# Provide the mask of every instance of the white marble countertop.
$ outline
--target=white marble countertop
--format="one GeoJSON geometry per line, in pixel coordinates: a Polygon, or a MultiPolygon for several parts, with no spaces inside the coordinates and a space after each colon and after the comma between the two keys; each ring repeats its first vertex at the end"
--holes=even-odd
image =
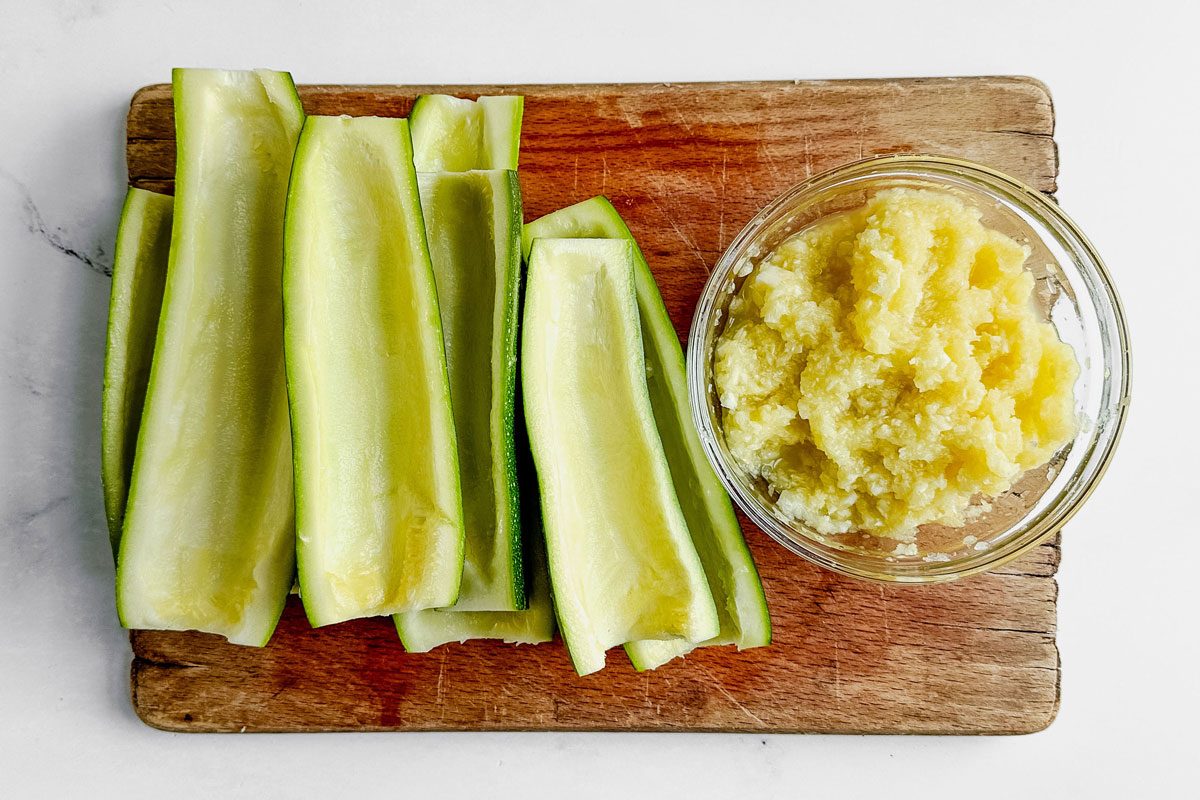
{"type": "Polygon", "coordinates": [[[0,589],[0,794],[7,797],[398,794],[461,797],[638,795],[772,797],[796,794],[926,796],[965,790],[973,796],[1181,796],[1195,775],[1194,728],[1200,713],[1195,556],[1143,561],[1139,553],[1164,551],[1155,537],[1196,537],[1199,374],[1194,328],[1200,286],[1196,212],[1198,16],[1183,3],[1141,3],[1121,14],[1102,3],[911,3],[896,21],[885,2],[833,3],[802,12],[798,3],[680,3],[674,12],[648,2],[530,3],[504,13],[500,3],[329,3],[27,2],[0,0],[0,589]],[[117,623],[99,477],[99,401],[112,241],[124,186],[123,121],[132,90],[165,79],[175,65],[290,68],[299,82],[418,83],[704,80],[1022,73],[1042,78],[1055,93],[1062,160],[1060,200],[1105,254],[1130,314],[1135,354],[1133,412],[1115,464],[1099,491],[1065,533],[1061,586],[1062,711],[1057,722],[1043,734],[1007,739],[675,735],[473,734],[186,736],[151,731],[133,716],[128,699],[129,643],[117,623]]]}

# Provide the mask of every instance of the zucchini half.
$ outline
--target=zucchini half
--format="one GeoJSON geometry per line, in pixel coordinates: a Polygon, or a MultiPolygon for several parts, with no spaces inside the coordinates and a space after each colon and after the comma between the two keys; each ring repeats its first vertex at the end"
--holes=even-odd
{"type": "Polygon", "coordinates": [[[174,217],[168,271],[118,557],[117,608],[125,627],[176,630],[195,629],[224,635],[234,644],[265,645],[274,629],[292,583],[294,544],[291,444],[283,365],[281,281],[284,207],[292,158],[304,114],[289,74],[265,71],[241,72],[185,69],[173,72],[177,154],[174,217]]]}
{"type": "Polygon", "coordinates": [[[455,611],[515,611],[525,608],[516,455],[513,434],[520,276],[521,195],[516,173],[506,170],[422,173],[417,177],[437,290],[456,431],[466,537],[463,581],[455,611]]]}
{"type": "Polygon", "coordinates": [[[634,242],[635,282],[646,366],[646,378],[650,400],[678,499],[707,576],[720,621],[720,633],[703,643],[680,640],[635,642],[626,645],[626,651],[637,670],[653,669],[702,645],[735,645],[741,650],[770,644],[771,624],[763,588],[729,498],[706,457],[690,414],[683,351],[652,274],[623,219],[607,199],[599,196],[568,207],[525,225],[522,238],[526,259],[536,238],[611,238],[634,242]]]}
{"type": "Polygon", "coordinates": [[[410,114],[415,166],[418,172],[458,172],[479,169],[517,170],[520,132],[523,115],[523,96],[499,96],[481,97],[475,101],[444,95],[423,95],[416,101],[410,114]]]}
{"type": "Polygon", "coordinates": [[[106,514],[114,558],[117,554],[132,468],[137,434],[143,410],[156,332],[162,304],[170,242],[173,202],[171,196],[131,187],[127,192],[117,233],[108,319],[102,402],[102,453],[101,468],[106,514]]]}
{"type": "Polygon", "coordinates": [[[300,593],[311,624],[319,626],[355,618],[452,605],[458,596],[463,567],[463,520],[456,443],[437,298],[405,119],[342,117],[310,117],[299,140],[288,197],[283,284],[286,363],[295,460],[297,559],[300,593]]]}
{"type": "Polygon", "coordinates": [[[634,287],[635,246],[629,241],[599,239],[539,239],[533,243],[529,263],[522,337],[522,382],[525,416],[538,476],[551,579],[559,625],[577,672],[584,675],[603,668],[607,648],[641,639],[709,640],[720,632],[717,611],[676,495],[650,403],[634,287]]]}
{"type": "Polygon", "coordinates": [[[424,172],[417,174],[439,297],[458,440],[466,529],[463,587],[455,607],[395,615],[394,621],[406,650],[423,653],[444,643],[486,638],[522,644],[549,641],[555,628],[540,525],[531,503],[519,503],[517,451],[527,454],[527,446],[517,448],[515,438],[516,337],[519,309],[521,206],[516,167],[520,133],[521,98],[481,98],[478,104],[444,96],[419,98],[412,119],[415,163],[423,167],[467,167],[492,165],[478,150],[479,114],[492,123],[489,140],[505,142],[506,159],[496,162],[510,171],[424,172]],[[469,154],[449,164],[440,154],[465,151],[469,154]],[[498,102],[511,113],[497,115],[498,102]]]}

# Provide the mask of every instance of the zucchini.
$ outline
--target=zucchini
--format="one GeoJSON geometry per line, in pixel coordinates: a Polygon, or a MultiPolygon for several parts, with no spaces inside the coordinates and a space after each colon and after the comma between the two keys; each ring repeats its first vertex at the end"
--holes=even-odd
{"type": "MultiPolygon", "coordinates": [[[[627,643],[627,652],[637,670],[654,668],[701,645],[736,645],[740,650],[770,644],[771,624],[762,585],[729,499],[705,455],[689,411],[683,351],[647,262],[634,242],[635,280],[642,337],[645,346],[646,378],[651,404],[679,501],[716,602],[721,631],[712,639],[698,643],[681,640],[627,643]]],[[[526,259],[535,238],[579,238],[600,237],[635,241],[625,223],[606,197],[595,197],[541,218],[523,227],[522,244],[526,259]]]]}
{"type": "Polygon", "coordinates": [[[455,609],[462,611],[513,611],[525,608],[515,447],[513,433],[520,264],[521,198],[516,172],[498,170],[490,171],[421,173],[418,182],[438,297],[457,442],[466,536],[462,586],[455,609]]]}
{"type": "Polygon", "coordinates": [[[194,629],[220,634],[237,644],[264,645],[271,636],[291,586],[294,560],[293,495],[289,422],[283,367],[281,280],[284,206],[292,157],[304,114],[290,74],[270,71],[236,72],[186,69],[173,72],[177,152],[175,208],[167,277],[118,558],[117,607],[125,627],[175,630],[194,629]]]}
{"type": "Polygon", "coordinates": [[[287,377],[295,458],[297,553],[300,594],[311,624],[320,626],[354,618],[452,605],[457,597],[463,568],[463,522],[457,453],[438,306],[406,120],[374,117],[309,117],[299,141],[288,195],[283,284],[287,377]]]}
{"type": "Polygon", "coordinates": [[[102,458],[101,467],[106,515],[114,558],[117,554],[133,462],[137,433],[142,415],[156,332],[162,303],[170,241],[173,201],[171,196],[131,187],[127,192],[117,233],[107,329],[102,404],[102,458]]]}
{"type": "Polygon", "coordinates": [[[493,169],[516,170],[518,165],[519,137],[523,115],[523,96],[482,97],[475,101],[444,95],[423,95],[417,99],[410,115],[415,167],[419,172],[459,172],[477,169],[493,169]]]}
{"type": "MultiPolygon", "coordinates": [[[[553,613],[539,528],[521,524],[514,436],[517,314],[519,305],[521,208],[519,182],[512,170],[419,172],[418,181],[438,292],[458,444],[466,534],[463,585],[455,606],[395,615],[395,626],[407,651],[424,652],[448,642],[487,638],[522,644],[549,641],[553,633],[553,613]],[[532,580],[527,597],[524,573],[532,580]],[[523,566],[523,551],[530,561],[523,566]]],[[[480,104],[443,96],[419,98],[412,117],[415,164],[427,168],[486,166],[478,151],[478,111],[492,99],[483,97],[480,104]],[[460,151],[464,146],[476,152],[449,164],[438,153],[460,151]]],[[[503,165],[515,168],[520,132],[520,98],[496,98],[507,100],[517,113],[495,135],[506,136],[513,156],[503,165]]]]}
{"type": "Polygon", "coordinates": [[[559,625],[577,672],[584,675],[603,668],[607,648],[640,639],[708,640],[719,633],[717,611],[675,492],[650,403],[634,287],[635,247],[630,241],[596,239],[538,239],[531,248],[522,337],[522,387],[526,422],[538,475],[550,573],[559,625]]]}

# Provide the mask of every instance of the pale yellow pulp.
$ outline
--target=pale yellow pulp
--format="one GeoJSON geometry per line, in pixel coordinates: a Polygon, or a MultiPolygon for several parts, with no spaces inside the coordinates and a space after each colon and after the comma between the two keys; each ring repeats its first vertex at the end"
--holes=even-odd
{"type": "Polygon", "coordinates": [[[934,522],[955,526],[965,523],[974,496],[993,497],[1006,492],[1023,471],[1045,464],[1078,430],[1072,391],[1079,371],[1074,353],[1033,305],[1034,278],[1024,265],[1030,250],[981,223],[981,213],[953,195],[933,190],[893,189],[877,193],[862,208],[827,218],[787,239],[751,272],[729,306],[727,325],[716,344],[714,381],[722,409],[722,425],[730,452],[751,474],[762,477],[777,495],[780,511],[826,535],[856,531],[911,542],[919,525],[934,522]]]}

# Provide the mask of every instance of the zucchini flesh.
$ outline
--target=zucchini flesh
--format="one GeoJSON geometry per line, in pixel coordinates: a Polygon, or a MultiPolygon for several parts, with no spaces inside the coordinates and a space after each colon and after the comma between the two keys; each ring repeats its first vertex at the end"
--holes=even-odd
{"type": "Polygon", "coordinates": [[[102,404],[102,457],[101,466],[106,515],[114,557],[117,553],[133,464],[137,433],[142,415],[156,332],[162,303],[169,251],[173,205],[171,196],[131,187],[127,192],[117,233],[108,320],[102,404]]]}
{"type": "Polygon", "coordinates": [[[452,605],[458,595],[463,563],[463,525],[458,463],[437,299],[405,120],[373,117],[310,117],[299,140],[288,198],[283,282],[286,362],[295,456],[297,557],[300,592],[310,623],[319,626],[354,618],[452,605]]]}
{"type": "Polygon", "coordinates": [[[523,118],[523,96],[485,96],[478,99],[477,104],[483,111],[484,124],[481,162],[478,168],[518,170],[520,135],[523,118]]]}
{"type": "Polygon", "coordinates": [[[577,672],[582,675],[602,669],[607,648],[633,640],[681,638],[701,642],[719,634],[717,611],[675,492],[650,405],[634,285],[635,249],[629,241],[594,239],[538,239],[530,254],[522,337],[522,387],[526,422],[538,475],[550,573],[558,622],[577,672]]]}
{"type": "Polygon", "coordinates": [[[301,104],[289,74],[265,71],[174,70],[173,77],[177,147],[174,221],[164,295],[118,558],[117,607],[125,627],[175,630],[194,629],[220,634],[237,644],[264,645],[273,631],[291,585],[294,560],[293,493],[288,411],[284,379],[280,288],[284,206],[292,157],[303,119],[301,104]]]}
{"type": "MultiPolygon", "coordinates": [[[[682,348],[648,265],[634,242],[636,290],[647,369],[647,383],[654,416],[671,471],[672,480],[692,538],[704,566],[720,620],[720,633],[703,643],[680,640],[633,642],[626,645],[627,652],[637,670],[652,669],[701,645],[736,645],[740,650],[770,644],[771,624],[762,585],[730,500],[705,455],[690,415],[682,348]]],[[[524,227],[522,243],[526,258],[536,238],[612,238],[635,242],[623,219],[605,197],[595,197],[540,218],[524,227]]]]}
{"type": "Polygon", "coordinates": [[[462,611],[513,611],[525,608],[515,446],[513,434],[520,265],[521,198],[516,172],[498,170],[455,173],[421,173],[418,182],[438,297],[457,442],[466,536],[462,586],[454,609],[462,611]]]}
{"type": "Polygon", "coordinates": [[[444,95],[423,95],[416,101],[410,115],[415,167],[420,172],[459,172],[480,169],[516,170],[518,165],[519,136],[523,114],[523,96],[482,97],[475,101],[444,95]]]}

